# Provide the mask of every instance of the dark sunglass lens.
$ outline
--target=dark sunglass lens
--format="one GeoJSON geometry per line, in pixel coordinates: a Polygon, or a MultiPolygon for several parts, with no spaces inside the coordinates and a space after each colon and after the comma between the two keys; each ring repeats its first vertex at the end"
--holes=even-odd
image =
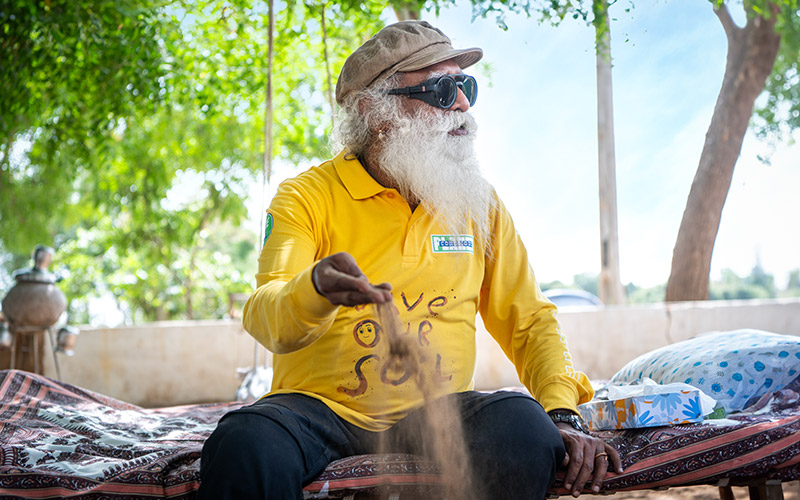
{"type": "Polygon", "coordinates": [[[436,95],[439,105],[444,108],[450,108],[456,99],[456,83],[451,77],[443,77],[438,82],[436,88],[436,95]]]}
{"type": "Polygon", "coordinates": [[[474,105],[476,101],[477,97],[477,85],[476,80],[472,77],[467,77],[463,80],[462,89],[469,102],[470,106],[474,105]]]}

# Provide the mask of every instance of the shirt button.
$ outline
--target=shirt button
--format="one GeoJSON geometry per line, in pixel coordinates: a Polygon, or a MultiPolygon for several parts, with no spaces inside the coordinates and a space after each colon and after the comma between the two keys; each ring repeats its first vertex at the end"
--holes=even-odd
{"type": "Polygon", "coordinates": [[[388,194],[387,192],[387,197],[390,198],[394,198],[394,193],[390,192],[388,194]]]}

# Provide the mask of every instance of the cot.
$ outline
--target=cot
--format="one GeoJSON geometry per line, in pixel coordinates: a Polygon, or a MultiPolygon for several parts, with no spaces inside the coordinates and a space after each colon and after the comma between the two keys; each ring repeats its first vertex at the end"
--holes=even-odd
{"type": "MultiPolygon", "coordinates": [[[[199,459],[204,439],[211,433],[220,417],[242,403],[231,402],[153,409],[145,409],[51,379],[18,370],[0,371],[0,499],[44,499],[53,498],[127,500],[140,499],[193,499],[199,483],[199,459]]],[[[719,485],[724,496],[729,485],[751,485],[751,498],[762,500],[781,498],[781,483],[800,479],[800,407],[796,392],[785,390],[772,394],[760,412],[733,417],[721,424],[708,423],[618,431],[603,431],[598,434],[616,447],[623,457],[625,473],[610,475],[603,484],[603,492],[673,487],[704,484],[719,485]]],[[[351,457],[332,463],[320,477],[304,489],[305,499],[346,498],[435,498],[440,479],[434,463],[407,455],[367,455],[351,457]]],[[[551,496],[567,494],[557,483],[551,496]]]]}

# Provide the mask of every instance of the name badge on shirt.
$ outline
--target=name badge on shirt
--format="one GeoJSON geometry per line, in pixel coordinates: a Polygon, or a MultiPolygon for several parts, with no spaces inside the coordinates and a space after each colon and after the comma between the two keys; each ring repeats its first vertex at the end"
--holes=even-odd
{"type": "Polygon", "coordinates": [[[431,235],[432,249],[433,253],[474,253],[474,238],[470,235],[431,235]]]}

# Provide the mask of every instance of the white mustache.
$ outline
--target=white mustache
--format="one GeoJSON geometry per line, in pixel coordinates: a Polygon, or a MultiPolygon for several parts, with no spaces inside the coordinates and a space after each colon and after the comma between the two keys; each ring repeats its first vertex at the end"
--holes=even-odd
{"type": "Polygon", "coordinates": [[[437,133],[446,134],[453,130],[460,129],[464,129],[471,135],[477,131],[477,123],[473,115],[468,112],[459,112],[446,111],[439,113],[431,113],[421,114],[414,118],[413,122],[408,122],[401,129],[412,128],[416,130],[423,130],[430,133],[437,133]]]}

